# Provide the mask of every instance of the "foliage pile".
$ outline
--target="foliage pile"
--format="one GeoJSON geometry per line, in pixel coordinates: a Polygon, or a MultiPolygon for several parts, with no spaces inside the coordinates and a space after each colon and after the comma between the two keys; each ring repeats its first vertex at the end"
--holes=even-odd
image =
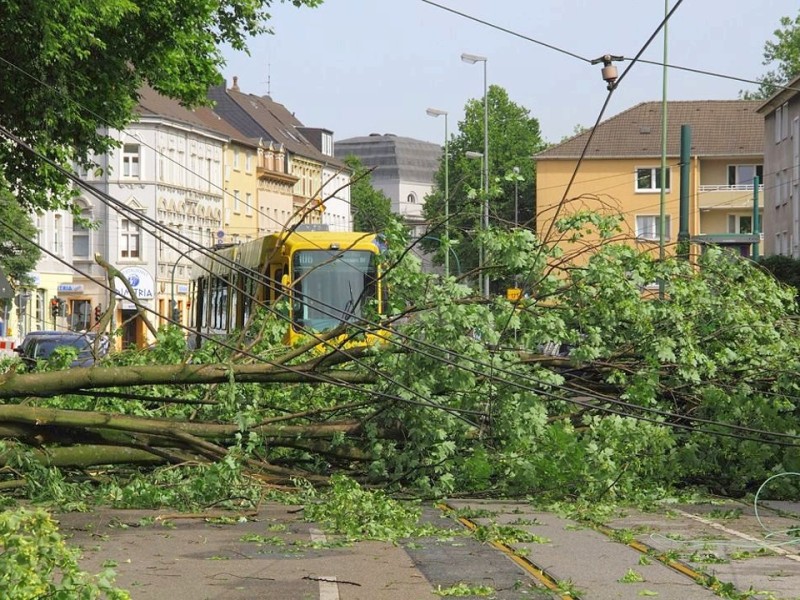
{"type": "Polygon", "coordinates": [[[81,570],[78,565],[79,551],[68,547],[57,529],[56,524],[44,510],[20,510],[0,512],[0,577],[5,597],[20,600],[31,600],[50,597],[55,600],[93,600],[103,598],[110,600],[127,600],[131,598],[127,591],[114,587],[115,572],[111,565],[107,565],[102,573],[92,576],[81,570]]]}
{"type": "MultiPolygon", "coordinates": [[[[505,299],[475,300],[471,286],[421,273],[408,254],[390,269],[392,314],[407,316],[383,346],[342,348],[314,340],[290,350],[280,345],[281,320],[266,313],[246,336],[188,351],[180,331],[165,328],[150,351],[119,354],[95,369],[51,370],[59,365],[44,365],[30,374],[11,366],[0,378],[0,434],[6,439],[2,487],[24,489],[29,496],[59,498],[62,504],[84,502],[86,493],[112,505],[249,505],[258,501],[257,483],[291,483],[296,477],[323,484],[331,474],[344,474],[362,482],[426,494],[477,493],[532,494],[551,498],[638,499],[673,485],[691,483],[729,494],[746,493],[774,472],[797,469],[797,325],[794,319],[794,292],[748,261],[711,249],[695,264],[673,260],[658,262],[627,247],[610,245],[597,249],[585,263],[561,262],[559,249],[541,244],[528,230],[484,233],[490,268],[496,277],[519,278],[528,294],[516,306],[505,299]],[[664,299],[647,293],[658,280],[664,281],[664,299]],[[139,474],[155,467],[150,479],[139,474]],[[44,478],[39,463],[50,466],[44,478]]],[[[397,231],[385,260],[391,265],[405,245],[397,231]]]]}

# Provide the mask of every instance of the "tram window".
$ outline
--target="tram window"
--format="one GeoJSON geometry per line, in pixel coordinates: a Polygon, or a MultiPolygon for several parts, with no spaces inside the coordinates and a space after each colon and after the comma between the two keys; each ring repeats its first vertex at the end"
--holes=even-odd
{"type": "Polygon", "coordinates": [[[358,251],[333,252],[327,251],[303,251],[295,254],[294,261],[294,274],[296,282],[294,286],[293,319],[298,326],[321,331],[330,329],[342,322],[350,322],[361,318],[364,303],[376,295],[374,256],[370,252],[358,251]]]}

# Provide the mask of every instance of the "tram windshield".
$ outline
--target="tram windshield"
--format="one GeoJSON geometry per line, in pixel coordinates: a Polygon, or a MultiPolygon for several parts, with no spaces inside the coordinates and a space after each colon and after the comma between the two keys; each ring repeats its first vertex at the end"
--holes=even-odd
{"type": "Polygon", "coordinates": [[[353,322],[361,318],[365,304],[376,296],[376,269],[373,252],[365,251],[312,250],[295,252],[293,263],[293,286],[294,292],[293,319],[296,329],[323,331],[331,329],[343,322],[353,322]]]}

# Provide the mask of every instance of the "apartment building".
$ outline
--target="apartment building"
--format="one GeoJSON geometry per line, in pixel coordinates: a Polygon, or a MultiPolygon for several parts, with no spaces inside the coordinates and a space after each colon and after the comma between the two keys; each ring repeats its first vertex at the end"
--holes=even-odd
{"type": "Polygon", "coordinates": [[[800,75],[760,105],[757,111],[764,117],[763,128],[765,193],[763,226],[765,255],[782,255],[800,259],[800,94],[797,90],[800,85],[800,75]]]}
{"type": "MultiPolygon", "coordinates": [[[[536,155],[537,179],[537,232],[542,238],[556,239],[554,222],[584,210],[621,216],[622,232],[613,239],[653,253],[660,251],[661,235],[661,154],[662,102],[643,102],[599,124],[586,150],[584,159],[575,173],[577,163],[589,139],[590,131],[586,131],[536,155]],[[575,172],[574,182],[567,191],[567,185],[575,172]]],[[[740,100],[722,101],[705,100],[701,101],[671,101],[667,103],[667,131],[664,206],[665,253],[674,253],[679,227],[680,163],[681,128],[686,124],[691,132],[688,199],[689,207],[688,232],[698,251],[706,244],[729,246],[746,255],[750,253],[753,241],[754,176],[763,176],[763,122],[757,111],[760,102],[740,100]]],[[[586,256],[603,241],[590,233],[579,241],[561,240],[561,245],[569,252],[586,256]]],[[[763,192],[758,199],[758,215],[763,209],[763,192]]]]}

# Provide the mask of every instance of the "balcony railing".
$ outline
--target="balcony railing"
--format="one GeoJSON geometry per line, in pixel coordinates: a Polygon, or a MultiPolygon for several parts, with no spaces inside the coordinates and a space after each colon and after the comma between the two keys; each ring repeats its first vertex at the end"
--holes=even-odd
{"type": "MultiPolygon", "coordinates": [[[[736,185],[700,185],[698,188],[698,204],[700,209],[731,209],[752,207],[753,201],[753,184],[738,184],[736,185]]],[[[759,206],[763,206],[763,185],[759,185],[759,206]]]]}
{"type": "MultiPolygon", "coordinates": [[[[699,185],[699,192],[724,192],[747,191],[753,191],[753,184],[737,184],[735,185],[699,185]]],[[[763,184],[759,184],[759,191],[763,192],[763,184]]]]}

